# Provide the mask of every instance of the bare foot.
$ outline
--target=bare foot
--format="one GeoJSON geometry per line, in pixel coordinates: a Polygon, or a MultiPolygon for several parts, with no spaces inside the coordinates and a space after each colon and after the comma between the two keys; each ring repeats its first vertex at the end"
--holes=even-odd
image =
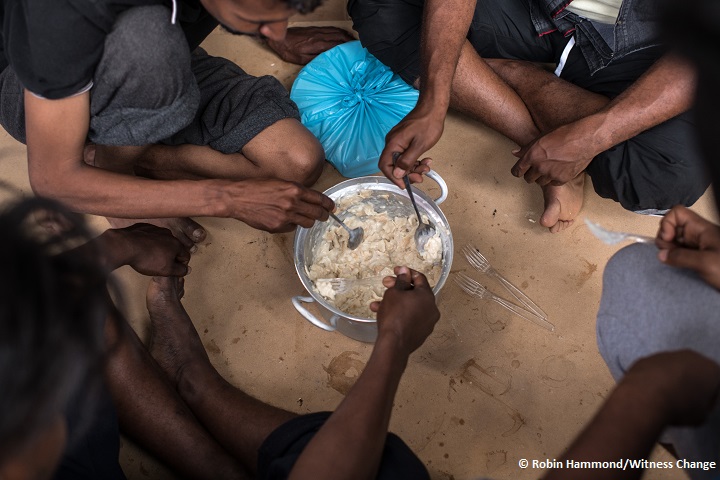
{"type": "Polygon", "coordinates": [[[188,368],[212,369],[209,359],[199,336],[192,322],[180,301],[184,293],[184,283],[181,277],[153,277],[149,285],[146,296],[146,301],[151,323],[151,338],[148,348],[151,354],[176,388],[182,379],[188,368]]]}
{"type": "Polygon", "coordinates": [[[113,228],[123,228],[136,223],[147,223],[169,229],[177,239],[181,241],[186,247],[190,247],[190,252],[194,253],[197,248],[195,244],[200,243],[205,240],[207,234],[204,228],[198,223],[189,218],[169,218],[147,219],[128,219],[122,218],[106,217],[108,221],[113,228]]]}
{"type": "Polygon", "coordinates": [[[550,232],[555,233],[562,231],[572,225],[582,206],[584,194],[583,189],[586,174],[582,173],[566,184],[559,186],[552,186],[550,185],[543,187],[544,205],[545,209],[540,219],[540,224],[549,228],[550,232]]]}

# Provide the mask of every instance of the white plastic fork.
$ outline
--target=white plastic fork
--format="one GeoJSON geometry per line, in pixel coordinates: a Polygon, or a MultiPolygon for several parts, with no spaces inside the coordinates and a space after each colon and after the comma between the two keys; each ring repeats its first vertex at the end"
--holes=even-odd
{"type": "Polygon", "coordinates": [[[635,242],[653,244],[655,243],[655,239],[656,238],[627,232],[611,231],[592,221],[586,218],[584,220],[589,229],[594,236],[603,242],[609,245],[613,245],[625,240],[629,240],[635,242]]]}
{"type": "Polygon", "coordinates": [[[496,295],[490,291],[484,286],[475,280],[462,273],[458,273],[454,278],[456,282],[464,292],[472,296],[483,299],[488,299],[494,301],[517,315],[537,325],[550,331],[554,331],[555,327],[545,319],[496,295]]]}
{"type": "Polygon", "coordinates": [[[360,279],[354,278],[341,278],[323,279],[319,279],[315,282],[327,282],[332,288],[336,294],[340,294],[345,293],[354,287],[361,285],[370,285],[379,284],[384,277],[378,276],[373,277],[368,277],[360,279]]]}
{"type": "Polygon", "coordinates": [[[467,245],[461,249],[468,262],[478,271],[497,278],[500,282],[511,295],[528,309],[540,317],[547,320],[547,314],[538,306],[521,290],[513,284],[506,278],[493,268],[490,263],[480,252],[477,248],[471,245],[467,245]]]}

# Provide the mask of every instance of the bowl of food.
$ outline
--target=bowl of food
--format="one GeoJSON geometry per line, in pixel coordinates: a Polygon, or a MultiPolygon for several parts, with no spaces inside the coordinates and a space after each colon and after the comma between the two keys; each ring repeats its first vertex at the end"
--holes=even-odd
{"type": "Polygon", "coordinates": [[[292,299],[294,307],[306,319],[323,330],[339,332],[358,341],[373,342],[377,335],[377,325],[374,313],[368,308],[371,302],[382,298],[385,289],[380,280],[385,276],[393,274],[393,266],[402,265],[421,271],[427,276],[436,297],[444,285],[450,272],[453,258],[453,240],[448,221],[439,206],[447,197],[447,185],[436,172],[431,171],[426,175],[440,185],[441,195],[435,199],[413,186],[413,190],[420,213],[424,220],[435,227],[436,233],[420,254],[414,242],[414,234],[418,221],[407,193],[384,177],[377,176],[359,177],[342,182],[323,192],[336,202],[338,216],[351,228],[362,226],[365,236],[361,245],[352,251],[347,247],[348,233],[334,221],[318,222],[311,228],[298,228],[294,239],[294,260],[296,271],[309,296],[297,296],[292,299]],[[330,282],[334,279],[348,279],[350,287],[338,292],[330,282]],[[308,303],[316,304],[320,318],[305,308],[308,303]]]}

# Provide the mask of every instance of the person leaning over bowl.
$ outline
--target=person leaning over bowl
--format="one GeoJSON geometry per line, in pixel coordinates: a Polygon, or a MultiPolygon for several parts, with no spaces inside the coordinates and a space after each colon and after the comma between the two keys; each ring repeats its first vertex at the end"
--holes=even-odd
{"type": "Polygon", "coordinates": [[[425,276],[405,267],[395,268],[396,277],[385,277],[386,294],[371,306],[378,314],[379,335],[366,368],[336,411],[299,415],[270,406],[243,393],[225,381],[212,366],[199,337],[181,303],[189,251],[166,230],[148,226],[141,231],[110,231],[93,241],[64,253],[56,253],[84,238],[79,218],[63,212],[55,203],[37,199],[21,203],[0,216],[0,264],[2,268],[0,295],[0,414],[0,479],[9,480],[59,478],[112,480],[125,478],[118,462],[120,430],[184,477],[196,479],[274,478],[358,478],[417,479],[430,478],[425,467],[400,438],[387,432],[394,396],[410,354],[426,340],[440,316],[425,276]],[[147,302],[154,336],[148,352],[109,299],[105,285],[106,271],[127,263],[140,272],[156,275],[148,287],[147,302]],[[47,239],[25,229],[38,214],[71,231],[47,239]]]}

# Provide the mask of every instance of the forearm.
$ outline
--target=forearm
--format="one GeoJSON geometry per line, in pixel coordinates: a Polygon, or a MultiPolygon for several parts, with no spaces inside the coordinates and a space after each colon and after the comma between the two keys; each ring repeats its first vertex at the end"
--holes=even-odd
{"type": "Polygon", "coordinates": [[[462,47],[466,40],[476,4],[475,0],[427,0],[424,5],[421,39],[421,66],[420,93],[418,104],[425,108],[445,114],[449,106],[451,86],[462,47]]]}
{"type": "Polygon", "coordinates": [[[610,102],[607,106],[596,113],[583,118],[571,125],[580,131],[587,133],[588,145],[597,154],[625,141],[688,110],[693,102],[696,79],[695,69],[687,62],[671,53],[656,62],[652,67],[624,92],[610,102]]]}
{"type": "Polygon", "coordinates": [[[82,159],[90,121],[90,102],[89,93],[58,100],[41,99],[26,91],[25,97],[26,128],[29,176],[31,185],[36,194],[57,199],[76,211],[101,215],[131,218],[146,218],[202,215],[223,216],[222,196],[230,182],[210,181],[157,181],[112,172],[87,165],[82,159]]]}
{"type": "Polygon", "coordinates": [[[395,394],[401,377],[407,363],[407,355],[400,352],[393,338],[385,337],[378,339],[372,354],[364,370],[346,397],[304,450],[294,467],[290,477],[295,480],[302,479],[328,478],[343,479],[367,479],[374,478],[378,468],[384,446],[395,394]]]}
{"type": "MultiPolygon", "coordinates": [[[[623,381],[615,390],[590,423],[576,439],[561,459],[563,466],[566,460],[578,461],[616,461],[626,459],[640,460],[647,458],[661,433],[666,425],[667,421],[665,409],[662,403],[662,392],[642,382],[630,381],[623,381]]],[[[643,470],[639,468],[631,468],[624,470],[613,470],[611,474],[607,469],[583,469],[583,478],[590,480],[597,479],[633,479],[642,477],[643,470]]],[[[575,469],[554,469],[546,475],[545,480],[559,480],[576,478],[575,469]]]]}
{"type": "Polygon", "coordinates": [[[223,200],[227,194],[231,182],[219,180],[188,180],[160,181],[120,174],[79,163],[71,164],[59,162],[42,162],[29,151],[29,172],[32,188],[37,194],[55,199],[62,202],[75,211],[106,216],[128,218],[148,218],[194,216],[226,216],[227,208],[223,200]]]}

